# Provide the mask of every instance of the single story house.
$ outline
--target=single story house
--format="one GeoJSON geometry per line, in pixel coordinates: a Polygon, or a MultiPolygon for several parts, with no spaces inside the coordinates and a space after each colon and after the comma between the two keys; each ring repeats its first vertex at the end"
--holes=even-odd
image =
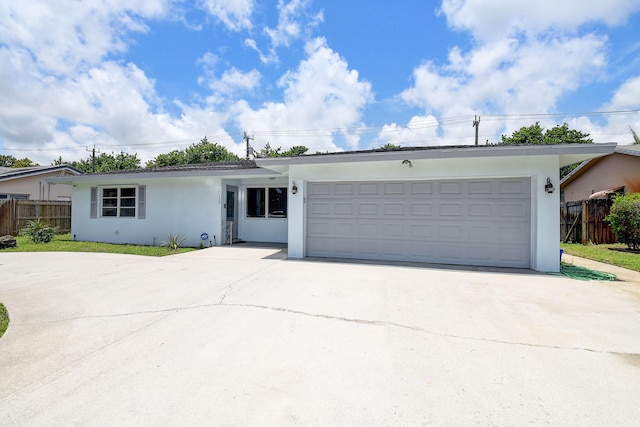
{"type": "Polygon", "coordinates": [[[12,199],[27,200],[56,201],[71,201],[72,189],[67,185],[55,185],[55,183],[47,181],[48,178],[71,176],[80,175],[82,172],[75,168],[68,165],[54,165],[50,166],[37,166],[16,168],[0,167],[0,200],[12,199]]]}
{"type": "Polygon", "coordinates": [[[613,153],[609,155],[585,160],[561,181],[560,188],[564,195],[563,202],[568,202],[586,200],[590,198],[601,198],[615,192],[630,193],[640,192],[640,145],[618,145],[613,153]]]}
{"type": "Polygon", "coordinates": [[[613,153],[616,144],[605,144],[415,147],[387,151],[375,150],[258,159],[230,164],[191,165],[64,177],[50,180],[73,185],[72,235],[77,240],[157,245],[171,234],[181,234],[189,246],[226,244],[236,240],[286,243],[289,258],[323,257],[529,268],[547,272],[559,272],[559,167],[613,153]]]}

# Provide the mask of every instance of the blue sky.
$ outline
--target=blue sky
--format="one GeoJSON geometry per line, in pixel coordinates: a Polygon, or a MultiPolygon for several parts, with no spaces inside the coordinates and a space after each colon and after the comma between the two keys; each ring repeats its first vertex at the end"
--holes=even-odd
{"type": "Polygon", "coordinates": [[[31,0],[0,4],[0,153],[48,164],[59,156],[71,161],[87,157],[86,147],[94,145],[103,152],[137,153],[144,161],[174,149],[182,149],[205,136],[238,154],[244,153],[242,133],[253,134],[253,147],[305,145],[313,152],[366,149],[390,142],[401,146],[474,144],[473,116],[480,115],[480,141],[500,141],[500,135],[540,121],[544,128],[567,122],[574,128],[590,133],[596,142],[631,143],[630,126],[640,131],[640,0],[536,0],[445,0],[438,2],[411,0],[386,1],[252,0],[168,0],[80,2],[71,0],[31,0]]]}

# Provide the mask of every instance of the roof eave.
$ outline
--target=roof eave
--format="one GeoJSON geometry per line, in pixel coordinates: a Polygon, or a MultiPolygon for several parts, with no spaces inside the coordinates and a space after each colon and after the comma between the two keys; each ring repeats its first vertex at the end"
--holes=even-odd
{"type": "Polygon", "coordinates": [[[563,166],[592,158],[610,154],[615,151],[616,143],[606,143],[602,144],[572,144],[550,145],[512,145],[448,147],[441,147],[430,149],[408,149],[397,151],[378,151],[313,155],[307,155],[292,157],[287,157],[256,159],[256,164],[261,167],[284,172],[291,165],[319,164],[332,163],[355,163],[377,161],[392,161],[408,159],[444,159],[467,158],[508,157],[535,155],[545,156],[550,155],[559,156],[561,166],[563,166]]]}
{"type": "Polygon", "coordinates": [[[49,178],[45,181],[58,184],[71,184],[83,182],[111,182],[127,180],[131,180],[190,177],[232,177],[236,178],[273,176],[278,174],[273,171],[259,168],[254,168],[250,169],[207,170],[205,169],[181,171],[180,170],[170,171],[154,171],[146,172],[107,174],[88,174],[76,176],[49,178]]]}

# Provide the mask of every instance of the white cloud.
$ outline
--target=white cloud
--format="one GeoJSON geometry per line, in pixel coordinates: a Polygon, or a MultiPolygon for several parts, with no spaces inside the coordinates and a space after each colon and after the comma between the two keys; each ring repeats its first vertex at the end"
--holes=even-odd
{"type": "Polygon", "coordinates": [[[338,150],[334,139],[341,134],[334,129],[342,129],[345,135],[340,135],[350,142],[352,148],[357,148],[358,138],[346,130],[359,123],[363,107],[372,100],[370,83],[360,80],[357,71],[349,69],[347,62],[326,45],[324,38],[318,38],[306,44],[307,59],[301,62],[297,70],[288,72],[279,80],[279,85],[284,88],[284,102],[268,102],[258,109],[252,109],[246,101],[241,101],[236,104],[237,122],[240,128],[249,131],[255,131],[256,136],[255,147],[260,147],[269,142],[273,146],[290,147],[294,145],[304,145],[310,148],[310,152],[338,150]],[[306,132],[294,132],[299,129],[306,132]]]}
{"type": "Polygon", "coordinates": [[[201,7],[214,17],[222,22],[228,29],[235,31],[252,28],[251,16],[255,7],[254,0],[200,0],[201,7]]]}
{"type": "Polygon", "coordinates": [[[605,123],[595,121],[590,117],[580,117],[573,120],[583,127],[580,128],[590,132],[595,142],[616,142],[619,144],[628,144],[634,142],[629,127],[633,128],[636,132],[640,132],[640,113],[637,112],[639,104],[640,94],[640,75],[629,79],[622,83],[612,95],[611,100],[601,107],[601,111],[620,112],[620,113],[608,115],[605,123]]]}
{"type": "Polygon", "coordinates": [[[315,14],[309,13],[310,4],[310,0],[292,0],[288,2],[284,0],[278,0],[278,6],[279,16],[277,28],[264,28],[270,38],[273,47],[285,46],[289,46],[290,42],[309,35],[311,30],[318,26],[323,20],[323,13],[319,12],[315,14]]]}
{"type": "Polygon", "coordinates": [[[230,69],[226,70],[220,78],[209,82],[209,87],[218,94],[231,95],[241,91],[250,91],[256,88],[260,82],[261,74],[255,69],[248,72],[243,72],[233,67],[230,69]]]}
{"type": "Polygon", "coordinates": [[[276,63],[279,61],[278,55],[272,47],[267,55],[257,46],[257,42],[254,39],[248,38],[245,41],[245,45],[258,53],[261,62],[265,64],[276,63]]]}
{"type": "MultiPolygon", "coordinates": [[[[456,47],[451,50],[448,63],[440,67],[428,62],[414,70],[414,85],[400,95],[406,102],[424,108],[426,112],[449,118],[464,116],[472,116],[476,113],[546,113],[554,110],[559,100],[565,95],[598,76],[606,64],[604,51],[605,39],[591,35],[580,37],[562,37],[546,40],[527,40],[505,39],[479,46],[465,53],[456,47]]],[[[470,134],[467,123],[460,125],[453,123],[440,123],[446,143],[458,143],[454,139],[470,134]]],[[[501,129],[502,123],[490,122],[482,124],[482,133],[491,140],[496,132],[510,132],[522,126],[520,122],[511,122],[501,129]]]]}
{"type": "Polygon", "coordinates": [[[162,17],[169,9],[169,0],[153,0],[141,2],[133,2],[117,0],[98,2],[81,2],[69,0],[55,1],[9,1],[0,3],[0,38],[6,45],[19,46],[37,58],[38,67],[49,72],[60,75],[71,71],[78,67],[96,64],[108,53],[123,51],[126,47],[126,35],[131,32],[145,32],[147,28],[143,20],[162,17]]]}
{"type": "Polygon", "coordinates": [[[106,62],[74,77],[56,78],[39,73],[33,58],[24,51],[0,49],[0,93],[12,102],[0,103],[0,135],[9,154],[28,157],[37,162],[47,164],[60,154],[68,160],[76,160],[86,156],[85,147],[94,144],[104,152],[123,150],[137,154],[146,160],[161,152],[177,148],[169,144],[161,146],[141,145],[166,141],[179,141],[183,148],[205,136],[221,136],[221,141],[231,149],[235,146],[223,127],[228,118],[227,114],[177,103],[183,114],[179,117],[174,117],[164,112],[155,89],[155,82],[134,64],[121,65],[115,62],[106,62]]]}
{"type": "Polygon", "coordinates": [[[388,143],[404,147],[411,146],[439,145],[440,143],[437,133],[438,125],[438,120],[433,116],[430,115],[426,116],[413,116],[406,126],[399,125],[395,123],[384,125],[378,136],[379,146],[383,145],[388,143]]]}
{"type": "Polygon", "coordinates": [[[261,62],[265,64],[278,63],[279,59],[277,49],[282,46],[289,47],[292,42],[299,40],[309,40],[313,32],[324,19],[323,12],[311,12],[311,0],[278,0],[278,23],[275,28],[265,27],[264,32],[269,39],[270,43],[268,49],[260,49],[255,39],[249,38],[245,40],[245,45],[258,53],[261,62]]]}
{"type": "Polygon", "coordinates": [[[572,32],[582,25],[591,22],[601,22],[611,26],[620,24],[626,21],[627,17],[640,9],[640,3],[636,0],[564,0],[560,1],[554,0],[443,0],[441,10],[446,16],[449,26],[456,29],[470,31],[476,39],[486,41],[494,41],[500,38],[522,33],[529,35],[533,35],[548,31],[572,32]]]}

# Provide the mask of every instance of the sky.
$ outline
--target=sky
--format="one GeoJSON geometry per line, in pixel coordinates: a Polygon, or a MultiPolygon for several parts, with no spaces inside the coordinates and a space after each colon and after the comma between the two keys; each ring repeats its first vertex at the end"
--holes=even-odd
{"type": "Polygon", "coordinates": [[[91,1],[61,0],[0,1],[0,153],[48,165],[60,157],[68,161],[88,158],[93,147],[100,153],[136,153],[143,163],[159,154],[185,148],[205,137],[244,157],[246,132],[253,148],[307,146],[309,153],[364,150],[390,143],[402,146],[474,145],[474,118],[479,116],[479,144],[500,141],[501,135],[538,122],[545,128],[565,123],[592,136],[594,142],[632,143],[631,127],[640,132],[640,0],[395,0],[324,0],[113,0],[91,1]]]}

